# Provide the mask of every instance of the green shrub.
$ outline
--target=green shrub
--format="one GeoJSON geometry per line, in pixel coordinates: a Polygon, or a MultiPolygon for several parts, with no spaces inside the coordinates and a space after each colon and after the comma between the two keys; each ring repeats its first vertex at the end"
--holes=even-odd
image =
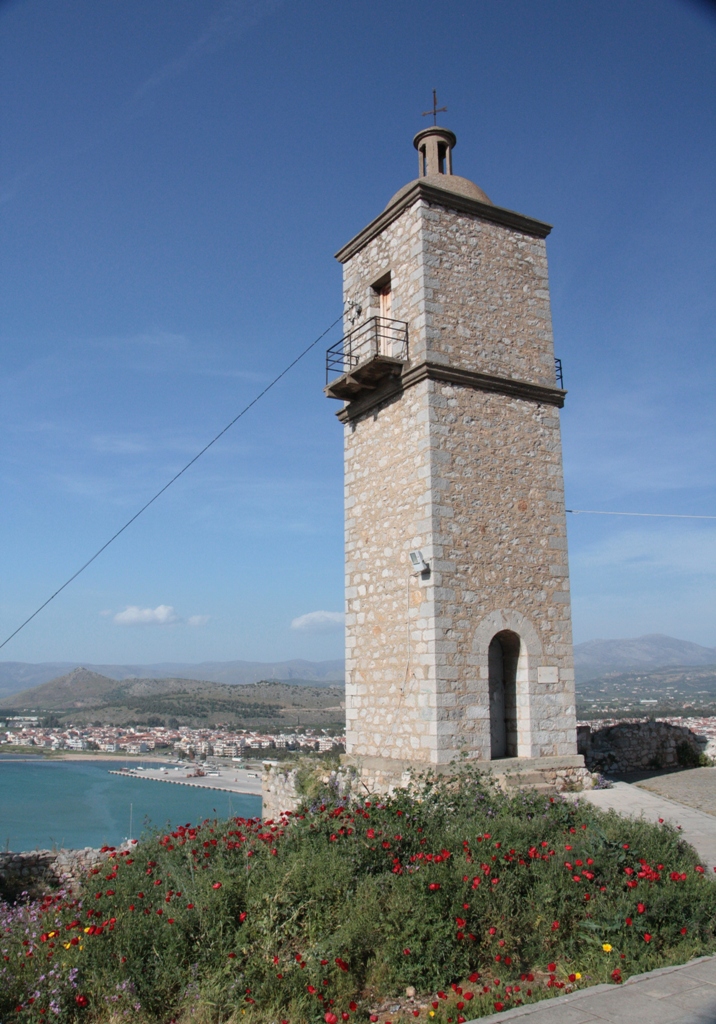
{"type": "Polygon", "coordinates": [[[681,740],[676,747],[676,752],[678,764],[683,767],[698,767],[700,763],[701,754],[695,746],[687,740],[681,740]]]}
{"type": "Polygon", "coordinates": [[[418,993],[406,1013],[387,1013],[387,1019],[455,1022],[597,982],[612,981],[714,950],[716,888],[676,829],[625,819],[570,800],[496,791],[479,773],[466,769],[453,779],[424,777],[413,790],[349,807],[324,803],[274,822],[231,820],[145,836],[131,852],[113,851],[103,868],[89,876],[75,899],[66,895],[5,913],[0,1018],[6,1024],[23,1021],[126,1020],[312,1024],[316,1022],[386,1020],[379,1004],[411,987],[418,993]]]}

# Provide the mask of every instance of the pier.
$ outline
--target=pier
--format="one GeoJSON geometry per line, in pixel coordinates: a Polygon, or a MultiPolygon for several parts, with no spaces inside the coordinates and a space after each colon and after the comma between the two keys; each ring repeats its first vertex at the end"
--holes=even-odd
{"type": "Polygon", "coordinates": [[[153,767],[155,768],[132,768],[128,770],[110,769],[110,774],[137,779],[149,780],[213,790],[225,791],[240,794],[261,796],[262,786],[260,773],[238,768],[220,768],[212,771],[212,773],[198,776],[183,768],[153,767]]]}

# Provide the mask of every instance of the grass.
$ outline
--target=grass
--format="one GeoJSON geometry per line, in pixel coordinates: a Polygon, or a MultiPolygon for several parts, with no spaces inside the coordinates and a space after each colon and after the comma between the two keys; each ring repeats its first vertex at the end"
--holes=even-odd
{"type": "Polygon", "coordinates": [[[145,836],[131,851],[111,851],[104,868],[88,877],[77,894],[50,894],[43,902],[4,910],[0,999],[1,1021],[116,1021],[290,1024],[415,1020],[451,1024],[600,982],[619,983],[631,975],[715,951],[716,887],[676,829],[625,819],[567,799],[498,792],[485,777],[466,769],[452,779],[423,777],[411,791],[347,807],[325,800],[276,822],[218,820],[145,836]]]}

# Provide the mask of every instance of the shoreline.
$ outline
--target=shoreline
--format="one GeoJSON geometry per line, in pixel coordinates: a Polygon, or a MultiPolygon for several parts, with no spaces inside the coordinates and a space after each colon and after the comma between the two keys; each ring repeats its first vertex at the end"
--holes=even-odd
{"type": "Polygon", "coordinates": [[[4,752],[0,745],[0,763],[4,761],[27,760],[52,762],[63,761],[105,761],[121,763],[128,762],[134,762],[138,763],[149,762],[164,765],[170,758],[155,754],[151,755],[145,754],[141,755],[99,751],[61,751],[43,752],[39,747],[37,753],[31,750],[15,751],[4,752]]]}

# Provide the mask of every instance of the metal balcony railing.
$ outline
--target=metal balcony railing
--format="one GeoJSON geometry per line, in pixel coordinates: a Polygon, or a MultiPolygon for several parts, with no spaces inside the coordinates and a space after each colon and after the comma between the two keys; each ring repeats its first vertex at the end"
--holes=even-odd
{"type": "Polygon", "coordinates": [[[335,379],[378,357],[383,357],[386,362],[405,363],[408,358],[408,324],[403,322],[377,316],[369,319],[328,349],[326,355],[326,384],[335,379]]]}
{"type": "Polygon", "coordinates": [[[563,378],[563,373],[562,362],[560,358],[555,357],[554,361],[555,365],[555,376],[557,385],[560,389],[564,389],[563,378]]]}

